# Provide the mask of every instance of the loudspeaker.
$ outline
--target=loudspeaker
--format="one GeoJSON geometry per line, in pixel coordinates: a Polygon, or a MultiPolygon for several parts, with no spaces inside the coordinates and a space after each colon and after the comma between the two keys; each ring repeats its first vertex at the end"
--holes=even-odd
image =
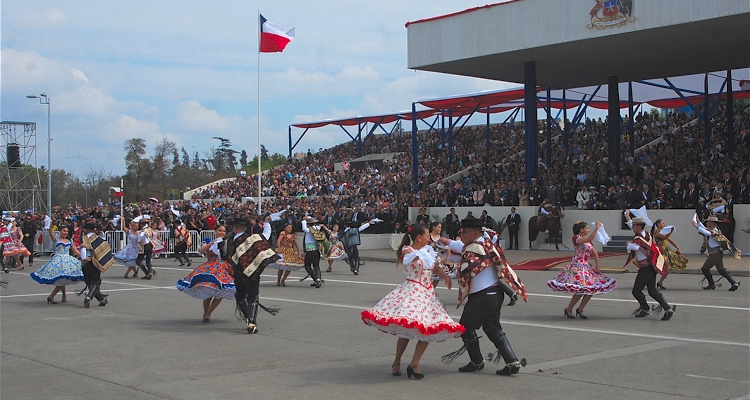
{"type": "Polygon", "coordinates": [[[7,145],[6,151],[8,166],[10,168],[20,168],[21,166],[20,156],[19,145],[15,143],[11,143],[7,145]]]}

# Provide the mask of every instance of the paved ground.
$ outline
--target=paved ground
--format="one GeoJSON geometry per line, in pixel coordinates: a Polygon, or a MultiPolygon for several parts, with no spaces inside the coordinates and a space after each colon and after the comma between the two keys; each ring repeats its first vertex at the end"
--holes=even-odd
{"type": "MultiPolygon", "coordinates": [[[[697,276],[684,274],[669,276],[665,297],[678,307],[675,317],[666,323],[653,316],[637,320],[629,315],[636,305],[629,291],[635,274],[613,274],[620,284],[614,292],[594,299],[586,309],[589,320],[568,320],[561,315],[569,297],[546,290],[545,282],[557,272],[519,271],[531,294],[529,302],[503,308],[502,322],[516,353],[531,363],[516,377],[495,376],[493,366],[472,375],[455,371],[469,359],[466,355],[447,368],[439,357],[462,346],[458,339],[429,346],[419,368],[427,375],[421,382],[389,375],[396,339],[361,323],[358,312],[373,305],[403,280],[403,273],[391,262],[368,261],[359,276],[352,276],[340,260],[320,290],[298,281],[301,273],[292,274],[285,288],[275,286],[275,270],[268,270],[261,285],[262,302],[283,308],[276,317],[260,312],[258,335],[248,335],[233,315],[234,305],[226,300],[214,314],[211,324],[201,323],[201,302],[173,290],[174,283],[190,271],[167,259],[154,262],[159,274],[151,281],[121,278],[125,269],[117,267],[104,275],[104,291],[110,294],[107,307],[82,308],[82,298],[69,295],[68,302],[49,306],[44,299],[52,288],[34,283],[25,271],[0,275],[10,286],[0,290],[0,398],[5,399],[287,399],[319,397],[330,399],[445,398],[567,399],[572,398],[643,399],[695,398],[700,399],[750,398],[750,282],[746,278],[738,292],[699,290],[697,276]]],[[[455,291],[437,288],[451,315],[458,320],[455,291]]],[[[491,344],[483,337],[482,351],[491,352],[491,344]]],[[[508,255],[519,262],[524,251],[508,255]]]]}

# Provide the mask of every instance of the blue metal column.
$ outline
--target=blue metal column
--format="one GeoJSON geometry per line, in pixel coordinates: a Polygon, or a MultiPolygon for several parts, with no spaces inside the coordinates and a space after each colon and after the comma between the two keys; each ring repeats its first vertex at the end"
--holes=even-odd
{"type": "Polygon", "coordinates": [[[549,87],[547,87],[547,91],[546,120],[546,144],[547,162],[547,166],[549,169],[552,165],[552,160],[551,127],[552,123],[551,110],[551,91],[549,87]]]}
{"type": "Polygon", "coordinates": [[[490,108],[488,105],[487,109],[486,130],[486,136],[485,143],[486,151],[486,155],[489,161],[490,153],[490,108]]]}
{"type": "Polygon", "coordinates": [[[418,160],[418,143],[417,136],[418,132],[417,128],[417,124],[416,103],[412,103],[412,141],[411,145],[412,149],[412,176],[413,186],[417,189],[419,184],[418,175],[418,169],[419,165],[418,160]]]}
{"type": "Polygon", "coordinates": [[[526,162],[525,169],[525,179],[528,185],[531,185],[531,178],[538,178],[538,141],[537,132],[538,128],[537,119],[537,112],[536,69],[534,61],[525,62],[524,81],[524,86],[525,92],[524,96],[525,116],[525,158],[526,162]]]}
{"type": "Polygon", "coordinates": [[[563,105],[563,135],[566,163],[569,156],[569,130],[570,132],[569,124],[567,116],[567,109],[566,90],[563,90],[562,107],[563,105]]]}
{"type": "Polygon", "coordinates": [[[453,125],[452,114],[452,110],[449,110],[449,120],[448,118],[449,126],[448,130],[449,140],[449,164],[453,164],[453,125]]]}
{"type": "Polygon", "coordinates": [[[619,173],[620,167],[620,144],[621,132],[620,125],[621,121],[620,110],[620,102],[618,80],[617,75],[612,75],[608,77],[608,132],[607,136],[609,164],[614,166],[614,170],[608,171],[612,174],[619,173]]]}
{"type": "Polygon", "coordinates": [[[290,160],[292,157],[292,133],[291,124],[288,128],[288,136],[289,140],[288,144],[289,156],[290,160]]]}
{"type": "Polygon", "coordinates": [[[735,147],[734,140],[734,120],[733,97],[732,77],[731,73],[731,69],[727,69],[727,75],[726,79],[727,85],[726,111],[727,127],[727,144],[728,156],[731,158],[734,154],[735,147]]]}
{"type": "Polygon", "coordinates": [[[630,153],[631,157],[634,157],[635,146],[634,131],[634,116],[633,99],[632,82],[629,82],[628,89],[628,102],[629,118],[628,133],[629,131],[630,153]]]}
{"type": "Polygon", "coordinates": [[[704,114],[703,118],[704,126],[704,146],[703,144],[704,151],[707,151],[710,146],[710,140],[711,134],[709,124],[709,113],[710,103],[709,90],[708,73],[706,73],[704,80],[704,114]]]}

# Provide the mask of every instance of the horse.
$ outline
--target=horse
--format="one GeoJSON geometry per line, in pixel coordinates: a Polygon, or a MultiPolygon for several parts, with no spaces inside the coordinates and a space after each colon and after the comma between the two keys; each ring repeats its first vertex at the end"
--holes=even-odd
{"type": "Polygon", "coordinates": [[[558,241],[561,236],[561,220],[565,215],[565,210],[563,206],[557,205],[552,211],[548,217],[547,220],[546,230],[548,234],[547,246],[549,251],[551,248],[551,244],[554,240],[556,250],[559,250],[558,241]]]}
{"type": "Polygon", "coordinates": [[[533,250],[537,250],[537,244],[536,240],[539,233],[547,230],[548,217],[547,219],[542,216],[533,217],[528,220],[529,243],[529,247],[533,250]]]}

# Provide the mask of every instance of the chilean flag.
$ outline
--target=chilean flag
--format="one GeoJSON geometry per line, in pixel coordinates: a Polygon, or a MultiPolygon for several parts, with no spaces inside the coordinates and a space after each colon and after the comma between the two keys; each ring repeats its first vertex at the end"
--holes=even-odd
{"type": "Polygon", "coordinates": [[[285,32],[280,26],[268,21],[260,14],[260,41],[259,52],[282,52],[295,36],[295,28],[285,32]]]}
{"type": "Polygon", "coordinates": [[[116,197],[124,197],[124,191],[119,187],[110,187],[111,190],[113,190],[113,196],[116,197]]]}

